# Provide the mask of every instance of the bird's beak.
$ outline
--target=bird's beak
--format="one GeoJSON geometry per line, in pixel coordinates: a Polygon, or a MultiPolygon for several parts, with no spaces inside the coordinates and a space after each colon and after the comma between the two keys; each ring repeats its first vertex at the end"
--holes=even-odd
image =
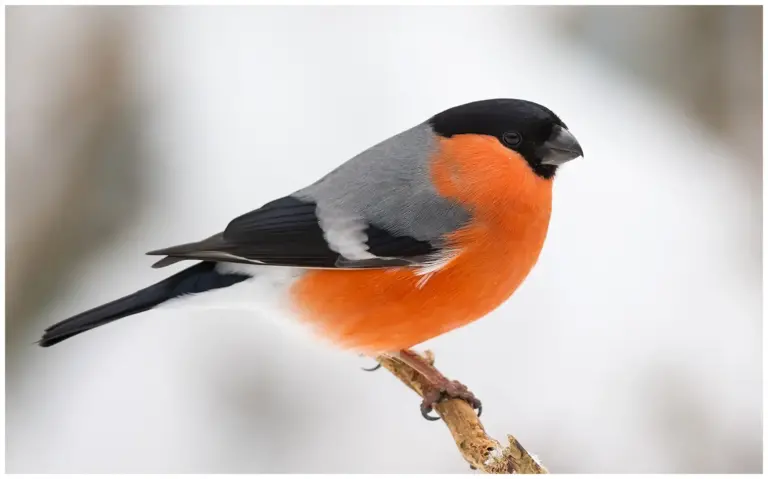
{"type": "Polygon", "coordinates": [[[583,156],[582,148],[574,136],[565,128],[556,125],[549,139],[544,143],[541,163],[549,165],[559,165],[579,157],[583,156]]]}

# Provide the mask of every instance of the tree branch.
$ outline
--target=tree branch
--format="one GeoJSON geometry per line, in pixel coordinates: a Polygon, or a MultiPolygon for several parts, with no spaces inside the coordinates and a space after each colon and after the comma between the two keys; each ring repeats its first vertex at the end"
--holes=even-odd
{"type": "MultiPolygon", "coordinates": [[[[511,435],[507,435],[508,445],[503,448],[500,442],[488,436],[476,413],[467,402],[457,399],[451,399],[435,404],[435,410],[447,425],[460,452],[472,468],[488,473],[527,473],[540,474],[549,472],[511,435]]],[[[395,358],[379,356],[377,361],[410,388],[423,397],[430,386],[423,376],[409,366],[395,358]]],[[[428,350],[423,356],[430,364],[434,364],[434,355],[428,350]]]]}

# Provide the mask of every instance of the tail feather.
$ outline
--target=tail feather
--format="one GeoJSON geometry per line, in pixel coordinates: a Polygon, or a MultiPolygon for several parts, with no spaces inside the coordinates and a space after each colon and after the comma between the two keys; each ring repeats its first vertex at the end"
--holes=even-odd
{"type": "Polygon", "coordinates": [[[251,276],[239,274],[222,274],[215,269],[216,263],[212,262],[201,262],[151,286],[124,297],[87,311],[60,322],[46,329],[38,345],[44,347],[49,347],[76,335],[125,317],[149,310],[169,300],[185,294],[192,294],[230,286],[245,280],[251,276]]]}
{"type": "Polygon", "coordinates": [[[207,260],[223,259],[218,257],[216,251],[224,243],[223,234],[219,233],[201,241],[183,244],[148,252],[147,255],[160,256],[167,256],[152,265],[153,268],[162,268],[174,264],[178,262],[192,259],[207,260]]]}

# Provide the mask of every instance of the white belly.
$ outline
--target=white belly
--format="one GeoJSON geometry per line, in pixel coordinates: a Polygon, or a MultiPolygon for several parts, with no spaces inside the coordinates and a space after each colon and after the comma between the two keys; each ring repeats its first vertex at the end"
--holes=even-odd
{"type": "Polygon", "coordinates": [[[277,322],[280,327],[292,329],[302,336],[317,340],[317,336],[312,334],[308,324],[299,320],[292,307],[289,296],[291,286],[307,271],[301,268],[237,264],[231,263],[218,263],[217,270],[223,273],[244,273],[252,276],[251,278],[231,286],[201,293],[182,296],[169,301],[156,308],[183,308],[213,310],[236,310],[253,312],[258,318],[277,322]]]}

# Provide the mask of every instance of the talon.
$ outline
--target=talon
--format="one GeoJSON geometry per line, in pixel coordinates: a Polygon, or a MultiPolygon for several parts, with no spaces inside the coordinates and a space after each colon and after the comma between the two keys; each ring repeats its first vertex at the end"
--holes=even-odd
{"type": "Polygon", "coordinates": [[[482,413],[482,402],[478,399],[469,393],[469,397],[465,396],[459,397],[472,406],[473,409],[477,411],[478,419],[482,413]]]}
{"type": "Polygon", "coordinates": [[[433,411],[433,406],[445,398],[445,394],[443,390],[433,390],[425,395],[420,407],[421,413],[424,418],[430,421],[435,421],[440,420],[440,417],[428,414],[433,411]]]}
{"type": "Polygon", "coordinates": [[[377,365],[371,368],[361,368],[363,371],[370,372],[376,371],[382,367],[381,363],[378,363],[377,365]]]}
{"type": "Polygon", "coordinates": [[[438,416],[433,416],[429,414],[433,409],[432,406],[428,405],[422,404],[421,409],[421,413],[424,418],[429,421],[436,421],[442,419],[438,416]]]}

